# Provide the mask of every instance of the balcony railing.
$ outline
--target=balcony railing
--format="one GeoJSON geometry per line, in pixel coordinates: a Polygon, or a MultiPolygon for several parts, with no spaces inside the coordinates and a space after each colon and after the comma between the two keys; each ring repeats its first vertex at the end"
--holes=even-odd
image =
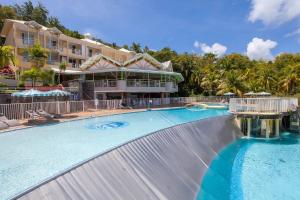
{"type": "Polygon", "coordinates": [[[22,39],[22,44],[24,45],[28,45],[33,46],[35,42],[34,39],[22,39]]]}
{"type": "Polygon", "coordinates": [[[51,44],[49,45],[48,43],[47,48],[53,50],[58,50],[58,46],[52,45],[51,44]]]}
{"type": "Polygon", "coordinates": [[[298,99],[296,98],[231,98],[230,101],[229,108],[230,112],[235,113],[283,113],[296,110],[298,106],[298,99]]]}
{"type": "Polygon", "coordinates": [[[164,82],[162,82],[158,80],[148,80],[138,79],[134,79],[132,80],[127,80],[127,87],[165,87],[166,85],[166,83],[164,82]]]}
{"type": "Polygon", "coordinates": [[[97,91],[101,91],[116,90],[120,91],[137,92],[174,92],[178,90],[177,87],[176,83],[170,82],[166,82],[158,80],[149,80],[139,79],[121,80],[117,80],[113,79],[111,80],[106,80],[88,81],[86,82],[92,83],[97,91]]]}
{"type": "Polygon", "coordinates": [[[117,81],[115,80],[101,80],[99,81],[95,81],[95,87],[116,87],[117,85],[117,81]]]}
{"type": "Polygon", "coordinates": [[[73,54],[78,55],[82,55],[82,51],[79,49],[70,49],[70,52],[73,54]]]}

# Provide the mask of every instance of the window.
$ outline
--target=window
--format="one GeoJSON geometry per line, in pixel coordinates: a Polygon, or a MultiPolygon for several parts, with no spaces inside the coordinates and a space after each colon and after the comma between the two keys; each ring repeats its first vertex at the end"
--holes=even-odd
{"type": "Polygon", "coordinates": [[[23,33],[25,32],[21,33],[22,44],[23,43],[25,45],[33,45],[34,43],[34,38],[33,34],[27,33],[23,33]]]}
{"type": "Polygon", "coordinates": [[[51,43],[52,47],[56,47],[57,45],[57,41],[54,40],[53,39],[51,43]]]}
{"type": "Polygon", "coordinates": [[[88,54],[89,57],[92,57],[93,53],[92,49],[89,49],[88,54]]]}
{"type": "Polygon", "coordinates": [[[77,68],[76,60],[74,59],[69,59],[69,62],[72,66],[72,68],[77,68]]]}
{"type": "Polygon", "coordinates": [[[75,54],[76,46],[74,45],[71,46],[72,52],[73,53],[75,54]]]}

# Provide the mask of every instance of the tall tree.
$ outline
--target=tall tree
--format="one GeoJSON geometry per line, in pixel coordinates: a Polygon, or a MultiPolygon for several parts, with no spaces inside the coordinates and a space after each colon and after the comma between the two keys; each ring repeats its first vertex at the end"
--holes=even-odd
{"type": "Polygon", "coordinates": [[[133,42],[130,48],[130,50],[135,51],[137,53],[142,53],[141,47],[142,46],[138,43],[133,42]]]}
{"type": "Polygon", "coordinates": [[[276,86],[276,82],[275,71],[273,68],[273,64],[271,62],[267,62],[261,61],[257,63],[257,69],[258,78],[257,80],[263,90],[266,91],[273,92],[271,91],[278,88],[274,87],[276,86]]]}
{"type": "Polygon", "coordinates": [[[15,4],[14,9],[15,7],[16,13],[18,18],[23,20],[28,21],[33,20],[32,15],[33,17],[33,12],[34,8],[33,4],[31,0],[29,0],[20,5],[19,4],[15,4]]]}
{"type": "Polygon", "coordinates": [[[4,23],[5,19],[15,19],[16,17],[16,13],[13,7],[9,6],[1,6],[0,4],[0,30],[2,30],[4,23]]]}
{"type": "Polygon", "coordinates": [[[222,95],[227,92],[232,92],[240,96],[242,95],[246,88],[237,71],[232,70],[227,72],[226,71],[225,79],[222,80],[220,85],[218,87],[218,95],[222,95]]]}
{"type": "Polygon", "coordinates": [[[63,62],[59,64],[59,69],[58,82],[60,85],[60,79],[61,81],[60,77],[62,72],[66,70],[67,66],[67,63],[65,62],[63,62]]]}
{"type": "Polygon", "coordinates": [[[281,79],[280,83],[282,88],[285,93],[285,94],[289,94],[293,95],[296,94],[298,88],[300,84],[300,63],[298,64],[290,65],[286,67],[283,71],[284,71],[284,75],[281,79]]]}

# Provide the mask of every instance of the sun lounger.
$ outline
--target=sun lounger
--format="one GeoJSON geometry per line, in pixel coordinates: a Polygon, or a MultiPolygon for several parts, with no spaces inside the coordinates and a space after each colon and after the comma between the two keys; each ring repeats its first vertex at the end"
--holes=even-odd
{"type": "Polygon", "coordinates": [[[50,114],[47,112],[41,109],[40,108],[37,112],[39,115],[48,119],[53,119],[55,116],[51,114],[50,114]]]}
{"type": "Polygon", "coordinates": [[[121,109],[133,109],[133,108],[129,106],[125,103],[122,103],[119,105],[121,109]]]}
{"type": "Polygon", "coordinates": [[[7,117],[3,115],[1,116],[0,117],[0,121],[5,123],[10,127],[19,126],[20,124],[18,120],[11,120],[7,119],[7,117]]]}
{"type": "Polygon", "coordinates": [[[37,119],[42,117],[34,111],[33,110],[29,110],[25,112],[30,116],[31,119],[37,119]]]}
{"type": "Polygon", "coordinates": [[[1,121],[0,122],[0,130],[6,129],[9,128],[9,125],[1,121]]]}

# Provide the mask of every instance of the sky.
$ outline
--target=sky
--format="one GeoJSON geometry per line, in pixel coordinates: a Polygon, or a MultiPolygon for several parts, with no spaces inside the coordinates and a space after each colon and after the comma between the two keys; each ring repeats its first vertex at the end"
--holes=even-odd
{"type": "MultiPolygon", "coordinates": [[[[150,49],[157,50],[165,47],[169,47],[181,53],[185,52],[201,54],[212,52],[219,56],[235,52],[247,55],[252,59],[262,59],[271,60],[277,55],[284,52],[300,52],[300,0],[175,0],[78,0],[50,0],[46,1],[40,0],[48,8],[50,15],[57,16],[63,24],[70,29],[77,30],[82,33],[90,33],[94,36],[108,42],[115,42],[120,46],[134,42],[139,42],[142,46],[147,45],[150,49]]],[[[8,4],[21,3],[25,1],[21,0],[0,0],[0,4],[8,4]]]]}

